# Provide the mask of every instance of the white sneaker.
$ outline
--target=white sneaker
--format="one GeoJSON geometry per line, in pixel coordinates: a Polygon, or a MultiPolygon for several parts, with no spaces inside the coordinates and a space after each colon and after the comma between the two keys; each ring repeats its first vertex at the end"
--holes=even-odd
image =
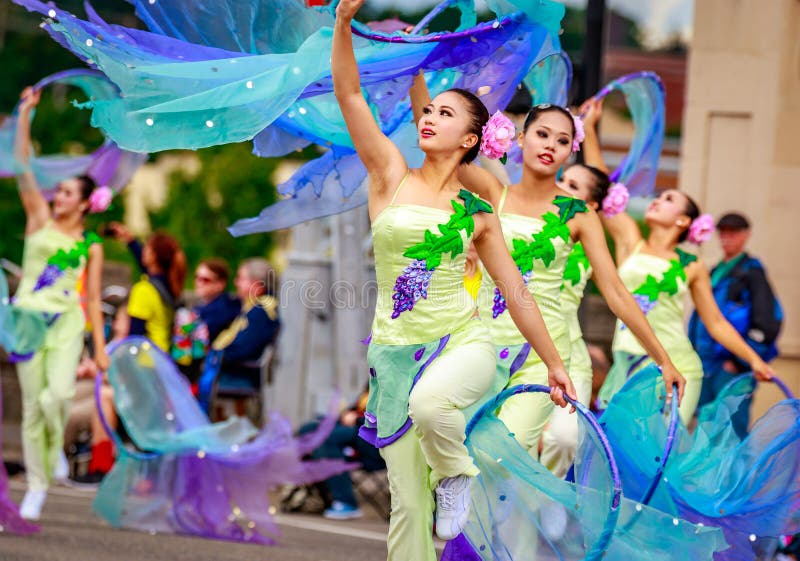
{"type": "Polygon", "coordinates": [[[460,534],[467,522],[470,508],[470,490],[471,478],[465,475],[442,479],[435,490],[436,498],[436,535],[443,540],[451,540],[460,534]]]}
{"type": "Polygon", "coordinates": [[[62,449],[59,454],[53,473],[53,479],[57,482],[64,483],[68,480],[69,476],[69,464],[65,454],[62,449]]]}
{"type": "Polygon", "coordinates": [[[36,521],[40,519],[42,509],[47,496],[47,491],[45,490],[38,491],[28,490],[25,494],[21,504],[20,505],[20,515],[23,519],[36,521]]]}

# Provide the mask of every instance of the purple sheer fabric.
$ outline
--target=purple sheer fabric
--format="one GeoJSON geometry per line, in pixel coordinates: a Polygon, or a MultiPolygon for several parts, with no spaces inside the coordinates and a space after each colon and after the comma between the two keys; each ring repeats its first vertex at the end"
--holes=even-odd
{"type": "MultiPolygon", "coordinates": [[[[9,487],[8,476],[4,465],[0,460],[0,533],[5,532],[24,535],[38,532],[40,527],[25,520],[20,516],[18,506],[9,498],[9,487]]],[[[0,386],[0,419],[2,419],[2,389],[0,386]]],[[[2,450],[2,430],[0,430],[0,450],[2,450]]]]}
{"type": "Polygon", "coordinates": [[[299,485],[319,481],[352,468],[352,464],[333,460],[307,461],[302,459],[322,442],[335,422],[335,415],[329,415],[316,432],[295,438],[288,420],[274,413],[260,431],[242,417],[211,425],[191,394],[188,384],[169,358],[145,339],[139,337],[126,339],[112,351],[108,377],[115,391],[115,402],[120,418],[134,442],[144,453],[121,447],[113,469],[104,480],[94,502],[94,509],[114,526],[161,532],[172,532],[218,539],[273,544],[280,533],[274,519],[268,493],[280,485],[289,484],[299,485]]]}

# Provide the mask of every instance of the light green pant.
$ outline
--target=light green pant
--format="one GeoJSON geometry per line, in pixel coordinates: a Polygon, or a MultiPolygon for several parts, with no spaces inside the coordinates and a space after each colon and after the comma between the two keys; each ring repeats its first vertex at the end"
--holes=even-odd
{"type": "Polygon", "coordinates": [[[380,453],[386,462],[391,492],[391,515],[387,546],[389,561],[436,561],[436,556],[432,535],[434,502],[432,490],[442,478],[463,475],[475,476],[479,473],[464,444],[466,423],[462,410],[480,399],[490,388],[495,373],[495,350],[487,337],[487,341],[465,344],[449,343],[440,356],[429,365],[409,396],[409,413],[414,423],[413,427],[395,442],[382,448],[380,453]]]}
{"type": "MultiPolygon", "coordinates": [[[[539,392],[515,395],[506,400],[499,410],[497,416],[506,426],[523,448],[536,460],[539,456],[539,443],[543,430],[555,408],[548,394],[539,392]]],[[[548,384],[548,368],[532,350],[527,360],[514,374],[509,380],[507,387],[523,384],[548,384]]]]}
{"type": "MultiPolygon", "coordinates": [[[[635,355],[621,351],[614,351],[614,362],[600,393],[601,400],[605,397],[606,401],[610,401],[614,393],[620,390],[628,378],[653,362],[645,356],[643,361],[641,355],[635,355]]],[[[697,408],[699,402],[703,376],[703,371],[691,371],[685,368],[680,372],[686,380],[686,384],[684,388],[684,395],[679,407],[679,415],[684,424],[688,426],[697,408]]]]}
{"type": "MultiPolygon", "coordinates": [[[[555,408],[549,423],[542,436],[542,449],[540,457],[541,463],[550,471],[559,478],[564,478],[573,463],[576,454],[579,436],[578,413],[569,414],[569,408],[555,408]]],[[[591,361],[586,344],[582,339],[578,339],[572,343],[569,372],[577,393],[578,402],[588,406],[591,398],[592,388],[592,374],[591,361]]]]}
{"type": "Polygon", "coordinates": [[[46,490],[49,486],[58,456],[63,447],[65,427],[72,398],[75,392],[76,372],[83,346],[83,328],[76,329],[76,325],[82,325],[82,311],[75,309],[81,319],[77,320],[72,313],[65,314],[49,328],[43,345],[30,360],[16,364],[22,397],[22,442],[28,489],[33,490],[46,490]]]}

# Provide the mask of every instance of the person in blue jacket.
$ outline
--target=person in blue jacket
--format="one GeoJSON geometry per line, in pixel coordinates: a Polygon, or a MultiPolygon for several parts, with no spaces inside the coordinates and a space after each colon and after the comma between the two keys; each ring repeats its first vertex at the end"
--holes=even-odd
{"type": "Polygon", "coordinates": [[[234,282],[238,296],[242,303],[241,311],[228,328],[222,331],[212,343],[212,350],[216,352],[220,359],[217,383],[220,388],[257,389],[261,385],[259,360],[265,348],[274,342],[280,326],[278,314],[277,285],[277,274],[266,260],[259,258],[253,258],[244,261],[239,267],[234,282]]]}
{"type": "MultiPolygon", "coordinates": [[[[719,308],[725,317],[766,362],[778,355],[776,342],[782,323],[782,310],[769,282],[763,265],[758,259],[749,255],[745,250],[751,232],[749,220],[740,213],[727,213],[718,220],[717,228],[724,255],[723,260],[711,270],[712,291],[719,308]]],[[[689,326],[690,338],[703,363],[704,377],[699,406],[711,402],[734,376],[748,371],[749,367],[715,342],[695,312],[691,318],[689,326]]],[[[732,418],[733,427],[741,437],[747,433],[751,399],[746,399],[732,418]]]]}

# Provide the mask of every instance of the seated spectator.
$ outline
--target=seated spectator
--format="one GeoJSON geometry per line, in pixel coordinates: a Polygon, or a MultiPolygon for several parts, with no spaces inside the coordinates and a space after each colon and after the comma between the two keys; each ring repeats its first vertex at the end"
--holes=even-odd
{"type": "Polygon", "coordinates": [[[239,298],[232,296],[225,291],[230,275],[230,271],[227,264],[224,260],[216,258],[203,260],[198,266],[195,275],[195,292],[199,299],[199,303],[196,309],[198,314],[207,327],[210,341],[214,341],[224,329],[228,327],[240,312],[242,304],[239,298]]]}
{"type": "Polygon", "coordinates": [[[163,233],[154,233],[143,246],[121,223],[111,223],[108,228],[109,233],[116,238],[127,243],[129,248],[145,272],[145,276],[131,288],[128,305],[128,313],[131,319],[130,335],[144,335],[165,352],[169,352],[174,316],[179,301],[186,275],[186,261],[185,256],[177,241],[170,235],[163,233]]]}
{"type": "MultiPolygon", "coordinates": [[[[313,459],[325,458],[354,460],[361,463],[363,468],[369,471],[385,469],[385,464],[376,448],[358,436],[359,428],[363,425],[368,395],[368,387],[359,396],[356,403],[341,413],[339,420],[333,430],[320,447],[311,454],[313,459]],[[355,452],[355,457],[349,457],[348,452],[355,452]]],[[[345,472],[331,477],[324,482],[331,496],[332,504],[322,513],[325,518],[336,520],[348,520],[362,517],[363,513],[358,506],[349,472],[345,472]]],[[[299,430],[301,434],[315,430],[319,423],[308,423],[299,430]]]]}
{"type": "Polygon", "coordinates": [[[200,384],[200,400],[204,407],[208,409],[208,397],[215,378],[219,388],[239,390],[251,390],[260,388],[261,376],[259,360],[267,346],[273,343],[277,335],[279,327],[277,291],[277,276],[274,270],[266,260],[259,258],[245,260],[240,266],[234,281],[238,296],[242,303],[240,314],[213,342],[200,384]]]}
{"type": "MultiPolygon", "coordinates": [[[[91,459],[86,473],[72,478],[75,483],[89,485],[97,485],[112,468],[114,460],[114,452],[112,443],[102,425],[97,410],[94,389],[98,368],[92,359],[87,356],[82,359],[78,367],[77,376],[76,392],[65,429],[65,443],[76,442],[80,433],[88,429],[91,434],[91,459]]],[[[110,343],[120,341],[128,336],[130,321],[124,300],[117,308],[112,322],[110,343]]],[[[114,406],[114,393],[110,385],[104,383],[101,388],[100,400],[104,415],[113,429],[117,427],[117,418],[114,406]]]]}
{"type": "Polygon", "coordinates": [[[195,271],[194,290],[199,302],[193,309],[182,307],[176,311],[171,354],[183,374],[194,384],[198,379],[203,361],[208,351],[209,345],[224,329],[228,327],[240,312],[241,304],[238,298],[232,296],[225,291],[230,275],[229,267],[223,259],[211,258],[201,262],[195,271]]]}

